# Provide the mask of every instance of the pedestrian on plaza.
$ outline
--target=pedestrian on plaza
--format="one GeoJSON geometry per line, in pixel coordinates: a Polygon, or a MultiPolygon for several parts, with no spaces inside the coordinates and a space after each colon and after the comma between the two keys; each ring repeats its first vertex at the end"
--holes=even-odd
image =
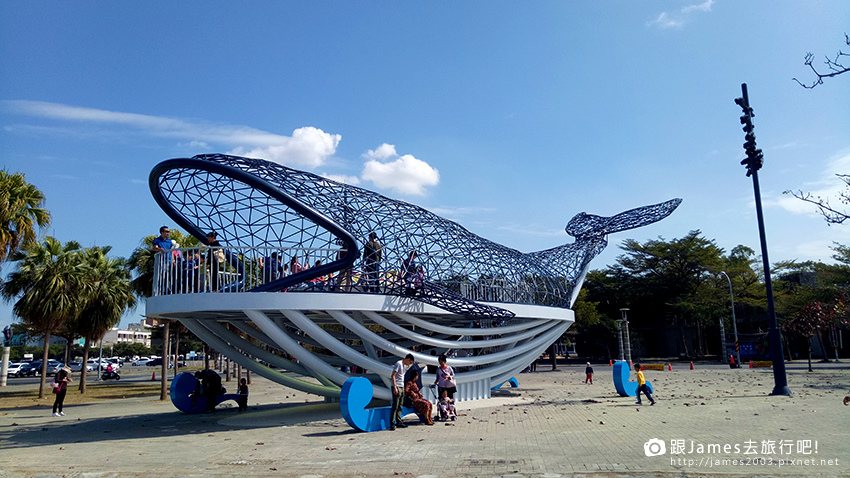
{"type": "Polygon", "coordinates": [[[438,396],[442,396],[443,391],[447,392],[448,398],[452,400],[456,390],[456,386],[455,373],[452,367],[447,365],[447,357],[445,354],[441,354],[438,358],[439,365],[435,374],[435,383],[438,388],[438,396]]]}
{"type": "Polygon", "coordinates": [[[409,379],[405,382],[404,389],[405,395],[411,402],[412,406],[416,411],[420,418],[427,425],[435,425],[432,417],[433,411],[433,404],[428,400],[426,400],[420,392],[420,388],[417,384],[417,378],[419,378],[419,373],[416,371],[412,371],[409,379]]]}
{"type": "Polygon", "coordinates": [[[238,389],[238,411],[243,411],[247,410],[247,404],[248,396],[249,392],[246,378],[241,378],[240,383],[238,389]]]}
{"type": "Polygon", "coordinates": [[[586,379],[585,383],[588,384],[588,381],[592,386],[593,382],[593,378],[592,377],[593,373],[593,369],[591,366],[590,362],[586,362],[586,369],[585,371],[586,375],[586,379]]]}
{"type": "Polygon", "coordinates": [[[55,374],[51,384],[55,398],[53,406],[53,416],[55,417],[64,416],[63,405],[67,390],[68,383],[72,381],[68,371],[64,368],[55,374]]]}
{"type": "Polygon", "coordinates": [[[641,397],[641,391],[650,401],[650,405],[654,405],[655,401],[652,396],[646,383],[644,375],[641,369],[641,364],[635,362],[634,366],[636,371],[636,376],[638,383],[637,396],[637,400],[636,404],[642,404],[641,397]]]}
{"type": "Polygon", "coordinates": [[[404,388],[405,384],[404,379],[406,370],[414,363],[414,358],[412,354],[407,354],[404,359],[397,361],[393,368],[391,375],[392,389],[392,413],[390,419],[390,430],[395,430],[396,427],[403,428],[408,427],[401,420],[401,411],[404,394],[404,388]]]}

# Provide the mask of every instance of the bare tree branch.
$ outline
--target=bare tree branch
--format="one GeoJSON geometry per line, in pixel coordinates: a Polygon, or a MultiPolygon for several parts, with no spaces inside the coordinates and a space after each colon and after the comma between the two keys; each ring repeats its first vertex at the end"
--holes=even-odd
{"type": "MultiPolygon", "coordinates": [[[[830,206],[828,199],[798,190],[799,191],[785,191],[784,194],[790,194],[794,197],[803,201],[811,203],[818,207],[819,212],[824,218],[828,224],[841,224],[850,218],[850,212],[830,206]]],[[[846,184],[846,190],[839,193],[838,200],[845,205],[850,205],[850,174],[835,174],[846,184]]]]}
{"type": "MultiPolygon", "coordinates": [[[[804,64],[810,68],[817,78],[810,85],[802,82],[796,78],[792,79],[805,88],[810,89],[814,88],[818,85],[823,84],[823,79],[833,77],[850,71],[850,67],[843,65],[841,57],[850,57],[850,53],[846,53],[839,50],[834,59],[826,57],[824,63],[828,71],[823,73],[819,72],[813,65],[814,55],[810,52],[806,54],[804,64]]],[[[850,46],[850,35],[845,33],[845,41],[846,45],[850,46]]]]}

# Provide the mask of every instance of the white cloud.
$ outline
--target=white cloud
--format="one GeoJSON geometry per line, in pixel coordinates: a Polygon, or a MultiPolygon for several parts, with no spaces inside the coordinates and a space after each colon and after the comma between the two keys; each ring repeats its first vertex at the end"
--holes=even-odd
{"type": "Polygon", "coordinates": [[[680,29],[691,20],[692,16],[701,12],[710,12],[715,0],[706,0],[699,4],[694,4],[683,7],[678,12],[662,12],[654,19],[646,23],[646,27],[653,27],[663,29],[680,29]]]}
{"type": "Polygon", "coordinates": [[[681,11],[685,14],[689,14],[694,11],[699,12],[707,12],[711,11],[711,8],[715,0],[705,0],[703,3],[690,5],[683,7],[681,11]]]}
{"type": "Polygon", "coordinates": [[[345,184],[350,185],[359,185],[361,180],[357,176],[339,175],[323,173],[321,176],[334,181],[345,184]]]}
{"type": "Polygon", "coordinates": [[[334,154],[341,138],[339,134],[329,134],[315,127],[303,127],[295,130],[290,138],[281,136],[279,141],[275,144],[250,150],[241,146],[234,149],[228,153],[243,156],[260,158],[286,165],[304,166],[314,168],[323,165],[328,157],[334,154]]]}
{"type": "Polygon", "coordinates": [[[203,141],[197,141],[193,140],[188,143],[184,143],[179,146],[195,150],[210,150],[211,148],[209,144],[203,141]]]}
{"type": "Polygon", "coordinates": [[[60,120],[125,126],[137,129],[153,136],[186,140],[199,147],[215,144],[232,147],[234,153],[257,157],[281,163],[299,166],[316,167],[322,165],[328,157],[334,154],[341,137],[337,134],[330,134],[313,127],[304,127],[296,129],[291,136],[280,135],[245,126],[230,125],[165,117],[111,111],[46,102],[14,100],[3,102],[4,107],[13,112],[30,116],[60,120]]]}
{"type": "Polygon", "coordinates": [[[429,207],[428,210],[440,216],[455,220],[472,215],[478,215],[495,212],[496,208],[478,207],[429,207]]]}
{"type": "Polygon", "coordinates": [[[364,157],[371,160],[382,160],[398,156],[394,145],[384,143],[374,150],[370,150],[363,154],[363,158],[364,157]]]}
{"type": "Polygon", "coordinates": [[[411,155],[404,155],[387,163],[372,159],[366,162],[361,176],[364,180],[373,182],[378,188],[391,189],[403,194],[424,195],[426,186],[436,186],[439,182],[439,172],[424,161],[418,159],[411,155]]]}

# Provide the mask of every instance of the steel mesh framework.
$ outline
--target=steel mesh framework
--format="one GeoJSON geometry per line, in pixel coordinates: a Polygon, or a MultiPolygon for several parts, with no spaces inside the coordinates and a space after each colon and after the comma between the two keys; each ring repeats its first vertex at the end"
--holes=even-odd
{"type": "Polygon", "coordinates": [[[491,387],[504,382],[530,363],[568,328],[573,319],[572,306],[592,258],[605,248],[608,234],[656,222],[670,214],[681,203],[679,199],[627,211],[609,218],[580,213],[568,223],[566,230],[576,241],[547,250],[525,254],[481,238],[457,224],[414,205],[263,160],[216,154],[166,160],[153,168],[149,185],[156,201],[176,223],[204,242],[207,231],[217,231],[225,259],[221,274],[229,273],[228,285],[201,285],[181,279],[179,258],[206,256],[211,275],[214,249],[192,248],[157,256],[155,297],[145,303],[151,315],[179,320],[198,337],[239,364],[285,386],[329,397],[339,397],[342,384],[354,375],[367,377],[375,388],[375,397],[390,399],[389,379],[393,362],[411,352],[418,362],[436,365],[436,354],[446,353],[457,374],[459,400],[487,398],[491,387]],[[355,275],[362,264],[361,247],[375,231],[384,247],[379,271],[383,282],[378,292],[355,282],[350,288],[332,287],[320,278],[336,273],[341,278],[348,269],[355,275]],[[273,252],[295,255],[296,261],[314,266],[276,277],[258,276],[256,265],[273,252]],[[400,277],[403,273],[403,262],[413,250],[419,254],[417,262],[424,270],[424,280],[412,295],[400,277]],[[262,363],[317,379],[316,384],[266,366],[262,363]],[[261,294],[276,291],[289,291],[285,294],[261,294]],[[197,292],[232,292],[205,295],[197,292]]]}
{"type": "MultiPolygon", "coordinates": [[[[221,243],[226,246],[291,248],[296,247],[319,250],[337,250],[343,242],[347,251],[344,258],[281,279],[255,290],[281,290],[294,284],[356,265],[360,245],[367,243],[369,232],[376,232],[383,245],[382,271],[400,274],[402,261],[415,250],[429,286],[424,288],[420,299],[439,305],[467,310],[467,315],[499,317],[499,310],[468,303],[483,286],[491,292],[487,298],[489,302],[512,302],[565,307],[571,306],[590,260],[606,247],[608,234],[652,223],[670,214],[679,205],[679,199],[627,211],[611,218],[580,213],[569,222],[566,231],[575,237],[575,242],[544,251],[525,254],[477,236],[458,224],[412,204],[388,198],[377,193],[263,160],[217,154],[161,162],[151,173],[150,183],[155,199],[171,217],[196,237],[204,238],[204,231],[215,230],[221,243]]],[[[389,292],[401,294],[401,289],[389,292]]]]}

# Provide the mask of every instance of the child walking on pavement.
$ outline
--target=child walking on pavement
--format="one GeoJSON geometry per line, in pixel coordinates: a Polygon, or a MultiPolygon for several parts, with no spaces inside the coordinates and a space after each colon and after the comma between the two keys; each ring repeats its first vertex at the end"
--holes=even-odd
{"type": "Polygon", "coordinates": [[[246,378],[241,378],[239,387],[238,388],[238,411],[243,411],[247,410],[248,389],[247,382],[246,378]]]}
{"type": "Polygon", "coordinates": [[[645,378],[641,369],[641,364],[635,362],[634,366],[636,371],[636,375],[638,383],[637,398],[636,404],[642,404],[641,397],[641,393],[642,391],[650,401],[650,405],[654,405],[655,401],[652,396],[646,384],[645,378]]]}
{"type": "Polygon", "coordinates": [[[586,369],[585,371],[586,375],[586,379],[585,383],[587,384],[589,382],[592,386],[593,382],[593,378],[592,377],[593,373],[593,369],[591,366],[590,362],[586,362],[586,369]]]}

